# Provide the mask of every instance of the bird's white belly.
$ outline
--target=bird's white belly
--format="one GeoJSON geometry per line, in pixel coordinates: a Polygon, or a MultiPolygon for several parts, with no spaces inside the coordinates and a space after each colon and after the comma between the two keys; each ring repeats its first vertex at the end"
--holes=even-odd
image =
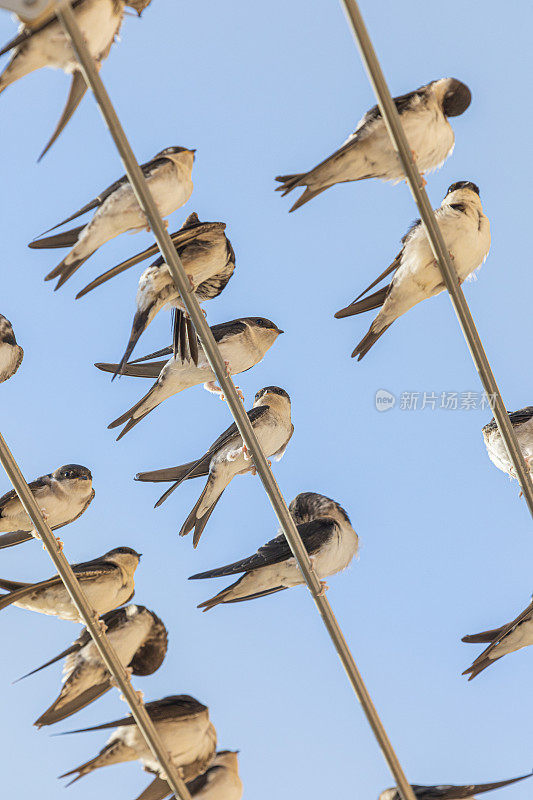
{"type": "MultiPolygon", "coordinates": [[[[14,603],[16,606],[47,615],[52,615],[68,621],[82,622],[77,610],[71,601],[66,589],[62,586],[55,586],[45,590],[37,591],[33,594],[26,597],[19,602],[14,603]]],[[[122,604],[131,592],[126,592],[121,588],[122,579],[117,575],[107,575],[97,581],[83,582],[82,587],[90,603],[99,616],[122,604]]]]}
{"type": "MultiPolygon", "coordinates": [[[[488,454],[496,467],[505,472],[510,473],[513,468],[503,441],[498,429],[489,432],[485,440],[488,454]]],[[[533,419],[514,427],[515,433],[523,456],[531,461],[530,473],[533,474],[533,419]]]]}
{"type": "MultiPolygon", "coordinates": [[[[203,755],[206,748],[207,739],[206,734],[209,723],[205,718],[201,718],[184,721],[166,721],[157,723],[157,730],[166,749],[177,766],[183,766],[190,763],[203,755]]],[[[136,726],[125,726],[118,729],[121,733],[120,737],[125,744],[135,750],[137,758],[141,759],[143,764],[157,770],[158,764],[155,760],[144,739],[136,726]]]]}
{"type": "MultiPolygon", "coordinates": [[[[120,629],[107,632],[107,637],[115,650],[123,666],[127,666],[143,643],[151,628],[152,624],[151,616],[144,612],[133,617],[129,623],[120,629]]],[[[94,664],[101,664],[103,663],[93,640],[80,651],[80,655],[87,663],[94,664]]]]}
{"type": "MultiPolygon", "coordinates": [[[[123,7],[116,13],[113,7],[113,0],[87,0],[79,9],[75,9],[76,19],[93,58],[99,59],[112,41],[120,24],[123,7]]],[[[59,24],[55,24],[44,30],[32,40],[31,45],[39,50],[48,66],[70,72],[74,71],[78,66],[77,60],[59,24]]]]}
{"type": "Polygon", "coordinates": [[[8,344],[0,344],[0,382],[11,376],[19,359],[19,348],[8,344]]]}

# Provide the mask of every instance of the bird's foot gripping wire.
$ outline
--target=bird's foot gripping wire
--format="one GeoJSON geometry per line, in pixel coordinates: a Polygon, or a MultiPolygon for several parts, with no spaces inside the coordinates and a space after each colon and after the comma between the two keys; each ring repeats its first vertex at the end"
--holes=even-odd
{"type": "Polygon", "coordinates": [[[105,622],[103,621],[96,613],[94,619],[96,625],[99,629],[102,634],[104,634],[107,632],[108,628],[105,622]]]}
{"type": "Polygon", "coordinates": [[[60,552],[63,552],[64,546],[64,544],[61,538],[59,537],[54,537],[56,541],[58,548],[60,552]]]}
{"type": "Polygon", "coordinates": [[[320,581],[320,590],[317,594],[318,597],[324,596],[327,591],[329,590],[329,588],[328,584],[324,581],[320,581]]]}

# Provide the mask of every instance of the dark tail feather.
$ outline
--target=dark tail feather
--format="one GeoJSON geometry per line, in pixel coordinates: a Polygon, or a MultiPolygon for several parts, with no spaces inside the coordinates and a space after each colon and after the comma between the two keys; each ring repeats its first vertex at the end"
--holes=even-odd
{"type": "Polygon", "coordinates": [[[49,141],[40,155],[37,161],[41,160],[60,135],[70,120],[84,96],[87,90],[87,86],[84,78],[81,72],[77,71],[73,73],[71,85],[66,104],[60,119],[49,141]]]}
{"type": "Polygon", "coordinates": [[[503,629],[502,627],[495,629],[486,631],[471,635],[467,635],[462,638],[461,641],[467,643],[491,643],[495,640],[498,639],[503,629]]]}
{"type": "Polygon", "coordinates": [[[80,649],[79,644],[74,644],[68,648],[55,657],[39,667],[33,670],[17,679],[14,683],[16,683],[38,672],[55,663],[65,657],[75,652],[80,649]]]}
{"type": "Polygon", "coordinates": [[[140,472],[135,475],[135,480],[146,482],[165,482],[182,481],[188,478],[203,476],[208,474],[208,468],[200,468],[199,461],[194,461],[183,465],[152,471],[140,472]],[[197,465],[201,471],[196,470],[197,465]]]}
{"type": "Polygon", "coordinates": [[[155,777],[151,784],[135,799],[138,800],[165,800],[172,792],[167,782],[158,777],[155,777]]]}
{"type": "MultiPolygon", "coordinates": [[[[136,377],[156,379],[167,362],[165,361],[157,361],[148,364],[133,362],[124,365],[121,374],[130,377],[136,377]]],[[[119,367],[117,363],[95,363],[95,367],[102,371],[109,373],[116,373],[119,367]]]]}
{"type": "Polygon", "coordinates": [[[45,282],[59,276],[59,280],[53,290],[56,291],[82,266],[93,253],[92,253],[81,259],[76,260],[67,266],[64,259],[51,273],[45,276],[45,282]]]}
{"type": "Polygon", "coordinates": [[[528,778],[532,777],[533,773],[529,773],[518,777],[497,782],[491,783],[480,784],[472,786],[472,794],[484,793],[490,791],[510,785],[528,778]]]}
{"type": "Polygon", "coordinates": [[[463,675],[469,675],[468,680],[470,681],[492,664],[499,660],[500,657],[492,659],[488,657],[477,659],[475,663],[461,674],[463,675]]]}
{"type": "Polygon", "coordinates": [[[0,536],[0,549],[3,549],[18,545],[24,542],[29,541],[34,538],[31,533],[22,531],[15,531],[0,536]]]}
{"type": "Polygon", "coordinates": [[[28,587],[32,584],[23,582],[12,581],[5,579],[0,579],[0,588],[4,589],[9,592],[15,592],[28,587]]]}
{"type": "Polygon", "coordinates": [[[193,540],[193,547],[196,548],[209,519],[221,497],[223,493],[223,491],[201,518],[196,518],[196,513],[208,488],[208,482],[198,500],[181,529],[179,533],[180,536],[185,536],[194,529],[193,540]]]}
{"type": "Polygon", "coordinates": [[[174,308],[172,309],[173,329],[173,347],[174,357],[182,362],[191,361],[197,366],[198,362],[198,344],[196,331],[192,322],[182,310],[174,308]]]}
{"type": "Polygon", "coordinates": [[[38,728],[54,724],[71,716],[97,699],[108,691],[111,687],[111,679],[88,689],[69,703],[58,706],[58,700],[33,724],[38,728]]]}
{"type": "Polygon", "coordinates": [[[298,186],[303,178],[305,178],[306,173],[300,173],[298,174],[292,174],[281,176],[277,176],[275,179],[276,181],[281,183],[281,186],[276,187],[275,191],[282,192],[282,196],[284,196],[298,186]]]}
{"type": "Polygon", "coordinates": [[[379,333],[375,333],[370,330],[357,346],[352,353],[352,358],[358,355],[358,362],[365,356],[375,343],[386,331],[391,326],[387,324],[379,333]]]}
{"type": "Polygon", "coordinates": [[[86,225],[82,225],[65,232],[50,236],[37,239],[29,243],[28,247],[32,249],[49,249],[73,247],[77,242],[79,234],[86,225]]]}
{"type": "Polygon", "coordinates": [[[211,598],[199,604],[197,608],[201,609],[205,612],[210,610],[216,606],[225,602],[225,599],[229,594],[242,580],[244,576],[243,576],[229,586],[222,590],[217,594],[211,598]]]}
{"type": "Polygon", "coordinates": [[[336,312],[334,316],[338,319],[363,313],[370,310],[373,310],[382,306],[386,298],[389,291],[389,285],[388,285],[361,300],[355,301],[346,307],[336,312]]]}
{"type": "Polygon", "coordinates": [[[130,363],[137,364],[149,360],[157,358],[164,356],[168,356],[172,355],[173,351],[172,346],[169,346],[137,359],[134,360],[130,363]]]}
{"type": "Polygon", "coordinates": [[[75,296],[77,300],[94,289],[131,267],[145,260],[149,256],[146,254],[151,254],[157,252],[157,248],[152,247],[110,269],[99,276],[86,286],[75,296]]]}
{"type": "Polygon", "coordinates": [[[26,30],[24,30],[14,38],[7,43],[0,51],[0,57],[6,53],[22,44],[30,37],[31,33],[26,30]]]}
{"type": "Polygon", "coordinates": [[[231,603],[238,603],[260,598],[286,589],[288,587],[277,587],[259,592],[239,598],[226,600],[222,598],[224,594],[237,585],[240,582],[238,581],[215,597],[208,601],[199,605],[198,608],[202,608],[203,612],[207,611],[219,604],[224,603],[230,604],[231,603]],[[216,600],[218,602],[212,602],[216,600]]]}
{"type": "Polygon", "coordinates": [[[88,774],[97,768],[96,763],[102,754],[100,752],[97,756],[72,770],[60,775],[59,778],[71,777],[69,776],[74,775],[76,776],[66,784],[66,787],[70,786],[86,775],[88,774]]]}
{"type": "Polygon", "coordinates": [[[140,337],[145,330],[149,323],[149,318],[151,307],[149,307],[142,311],[138,311],[135,313],[130,336],[127,346],[120,362],[112,378],[113,381],[118,374],[123,374],[123,370],[140,337]]]}
{"type": "Polygon", "coordinates": [[[120,433],[117,437],[116,442],[123,438],[128,432],[140,422],[150,413],[151,410],[146,412],[140,416],[134,419],[129,419],[129,420],[120,433]]]}

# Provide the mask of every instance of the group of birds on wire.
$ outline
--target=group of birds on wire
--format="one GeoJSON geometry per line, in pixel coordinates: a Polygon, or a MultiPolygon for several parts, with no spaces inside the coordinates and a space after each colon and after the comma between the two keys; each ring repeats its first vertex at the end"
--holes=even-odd
{"type": "MultiPolygon", "coordinates": [[[[168,397],[199,384],[223,397],[168,267],[161,255],[140,276],[131,334],[120,362],[95,365],[106,373],[156,379],[150,390],[131,408],[108,426],[121,427],[120,439],[168,397]],[[170,346],[130,362],[136,343],[158,312],[169,307],[173,314],[173,340],[170,346]]],[[[148,608],[133,604],[134,578],[141,556],[130,547],[118,547],[90,561],[73,565],[73,570],[125,668],[133,675],[153,675],[166,656],[168,636],[164,623],[148,608]]],[[[217,736],[206,706],[188,695],[172,695],[145,705],[192,796],[204,800],[239,800],[242,793],[236,751],[217,751],[217,736]]],[[[351,303],[334,315],[341,318],[380,309],[369,330],[351,355],[361,359],[394,321],[418,303],[444,290],[444,284],[422,224],[417,220],[403,237],[401,249],[388,268],[351,303]],[[367,294],[390,275],[389,284],[367,294]]],[[[68,255],[44,279],[57,279],[57,290],[105,243],[122,233],[150,229],[125,175],[83,207],[30,244],[30,248],[69,248],[68,255]],[[60,234],[51,231],[93,210],[91,221],[60,234]]],[[[277,177],[283,195],[299,187],[305,188],[291,212],[336,183],[374,178],[398,183],[405,177],[377,105],[366,113],[343,146],[308,172],[277,177]]],[[[421,173],[438,168],[453,151],[454,134],[448,118],[464,113],[472,100],[469,88],[457,79],[443,78],[393,100],[421,173]]],[[[255,472],[253,462],[234,423],[198,458],[184,465],[138,473],[136,480],[171,484],[155,505],[162,504],[183,481],[202,476],[207,479],[203,491],[179,532],[183,536],[193,531],[194,548],[223,492],[236,475],[255,472]]],[[[0,76],[0,92],[25,75],[43,67],[54,67],[72,75],[71,89],[60,122],[42,154],[54,143],[81,101],[87,86],[56,15],[50,12],[36,24],[22,23],[19,34],[0,51],[13,54],[0,76]]],[[[325,578],[347,568],[358,550],[358,538],[344,509],[335,500],[307,491],[294,498],[289,508],[325,592],[325,578]]],[[[195,580],[240,575],[235,582],[198,606],[206,611],[220,604],[251,600],[305,583],[283,533],[249,557],[190,577],[195,580]]],[[[194,212],[171,237],[199,303],[219,296],[235,270],[235,255],[223,222],[202,222],[194,212]]],[[[452,184],[435,215],[461,283],[482,265],[490,249],[490,227],[475,183],[464,180],[452,184]]],[[[66,719],[107,692],[114,683],[85,627],[72,645],[28,676],[64,658],[64,682],[58,697],[34,724],[40,728],[66,719]]],[[[95,496],[90,469],[71,463],[33,481],[29,486],[52,531],[69,524],[82,515],[95,496]]],[[[98,755],[65,775],[76,781],[99,767],[137,759],[155,778],[137,800],[162,800],[173,793],[131,716],[83,730],[116,729],[98,755]]],[[[259,364],[282,331],[267,318],[245,317],[211,327],[230,375],[238,374],[259,364]]],[[[172,145],[141,166],[162,218],[187,203],[193,191],[192,174],[195,150],[172,145]]],[[[76,0],[72,3],[77,22],[98,66],[107,58],[129,6],[140,15],[152,0],[76,0]]],[[[248,416],[267,459],[282,457],[293,433],[290,397],[284,389],[271,385],[258,391],[248,416]]],[[[0,579],[0,610],[12,605],[75,622],[82,622],[59,575],[36,583],[0,579]]],[[[462,641],[489,644],[466,672],[471,680],[494,661],[533,642],[533,602],[516,619],[500,628],[465,637],[462,641]]],[[[0,549],[21,544],[38,536],[14,489],[0,498],[0,549]]],[[[418,800],[455,800],[501,787],[530,777],[526,775],[492,784],[412,786],[418,800]]],[[[9,321],[0,315],[0,383],[15,375],[24,357],[9,321]]],[[[533,406],[509,415],[529,470],[533,468],[533,406]]],[[[482,429],[489,457],[500,470],[516,477],[494,419],[482,429]]],[[[115,276],[157,254],[156,244],[100,275],[77,294],[78,299],[115,276]]],[[[397,788],[383,790],[379,800],[400,800],[397,788]]]]}

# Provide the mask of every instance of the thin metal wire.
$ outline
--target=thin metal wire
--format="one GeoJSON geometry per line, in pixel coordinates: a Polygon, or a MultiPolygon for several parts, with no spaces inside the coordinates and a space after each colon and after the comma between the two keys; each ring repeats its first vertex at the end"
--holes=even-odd
{"type": "Polygon", "coordinates": [[[60,0],[57,6],[57,14],[71,42],[87,84],[91,88],[118,151],[131,184],[140,205],[149,222],[160,250],[195,327],[209,362],[222,389],[243,440],[251,454],[256,468],[284,534],[295,557],[354,691],[362,706],[366,716],[404,800],[416,800],[360,674],[327,598],[323,596],[322,587],[281,492],[278,486],[233,383],[227,372],[221,353],[192,290],[183,266],[165,226],[96,67],[78,27],[69,0],[60,0]]]}
{"type": "Polygon", "coordinates": [[[60,548],[37,503],[20,469],[2,435],[0,433],[0,460],[21,501],[55,566],[71,598],[86,626],[107,668],[122,692],[136,722],[154,756],[159,762],[173,791],[184,800],[191,800],[191,796],[171,760],[142,702],[132,686],[129,676],[101,627],[97,615],[60,548]]]}
{"type": "Polygon", "coordinates": [[[394,147],[397,151],[406,175],[407,182],[417,205],[433,251],[479,376],[492,409],[501,435],[530,512],[533,518],[533,484],[513,429],[497,383],[447,249],[410,147],[405,134],[396,108],[356,0],[341,0],[359,49],[360,55],[377,98],[381,112],[394,147]]]}

